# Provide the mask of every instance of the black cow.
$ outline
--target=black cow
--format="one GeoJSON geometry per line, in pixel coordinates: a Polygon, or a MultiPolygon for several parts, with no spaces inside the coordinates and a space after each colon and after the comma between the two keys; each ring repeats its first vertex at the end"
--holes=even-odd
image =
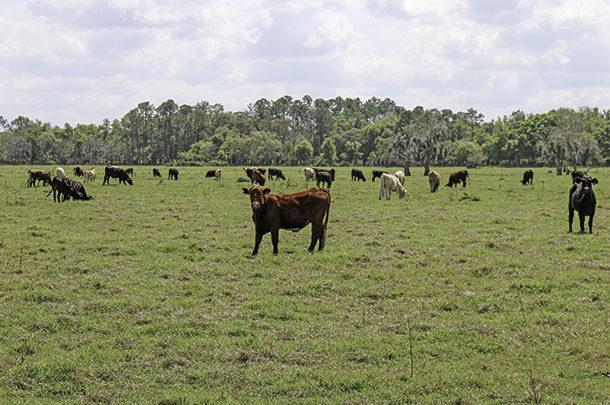
{"type": "Polygon", "coordinates": [[[374,183],[376,177],[377,178],[381,178],[381,177],[384,173],[387,174],[389,173],[387,171],[383,171],[373,170],[372,173],[372,180],[374,183]]]}
{"type": "Polygon", "coordinates": [[[109,184],[109,180],[112,176],[112,178],[119,178],[119,183],[134,185],[132,180],[125,170],[115,166],[106,166],[104,180],[102,185],[109,184]]]}
{"type": "Polygon", "coordinates": [[[574,211],[578,211],[580,224],[580,232],[585,233],[584,223],[585,221],[585,216],[589,216],[589,220],[588,224],[589,228],[589,233],[592,233],[592,226],[595,213],[596,203],[596,198],[592,186],[598,183],[598,180],[587,175],[574,178],[574,184],[570,190],[569,201],[569,232],[572,232],[572,226],[574,214],[574,211]]]}
{"type": "Polygon", "coordinates": [[[179,173],[178,169],[174,168],[170,168],[168,174],[168,180],[175,179],[177,182],[179,173]]]}
{"type": "Polygon", "coordinates": [[[457,187],[457,186],[461,181],[464,187],[466,187],[466,179],[470,177],[467,170],[461,170],[456,172],[455,172],[450,175],[448,184],[445,186],[450,187],[457,187]]]}
{"type": "Polygon", "coordinates": [[[322,184],[326,183],[328,188],[330,188],[332,184],[333,180],[332,175],[329,171],[323,170],[320,170],[316,171],[316,179],[317,187],[320,187],[321,182],[322,184]]]}
{"type": "Polygon", "coordinates": [[[79,177],[83,177],[84,175],[84,173],[82,169],[78,166],[76,167],[75,167],[73,171],[74,171],[74,175],[79,177]]]}
{"type": "Polygon", "coordinates": [[[352,169],[351,174],[351,180],[354,181],[363,180],[361,181],[366,182],[366,180],[364,176],[362,171],[358,169],[352,169]]]}
{"type": "Polygon", "coordinates": [[[93,198],[86,193],[83,183],[70,179],[67,177],[54,177],[51,183],[52,189],[47,195],[47,198],[52,192],[53,194],[54,202],[60,202],[68,200],[71,198],[75,200],[89,200],[93,198]]]}
{"type": "Polygon", "coordinates": [[[158,169],[157,168],[153,168],[153,177],[161,177],[161,175],[158,169]]]}
{"type": "Polygon", "coordinates": [[[534,174],[532,170],[530,169],[528,169],[524,171],[523,176],[523,180],[521,181],[523,185],[528,185],[526,184],[532,185],[533,183],[533,178],[534,174]]]}
{"type": "Polygon", "coordinates": [[[212,169],[207,171],[205,176],[206,178],[210,178],[215,177],[216,173],[216,169],[212,169]]]}
{"type": "Polygon", "coordinates": [[[273,178],[274,176],[276,181],[279,178],[283,180],[287,180],[286,179],[282,171],[282,170],[275,168],[269,168],[268,171],[268,176],[270,180],[274,180],[275,179],[273,178]]]}

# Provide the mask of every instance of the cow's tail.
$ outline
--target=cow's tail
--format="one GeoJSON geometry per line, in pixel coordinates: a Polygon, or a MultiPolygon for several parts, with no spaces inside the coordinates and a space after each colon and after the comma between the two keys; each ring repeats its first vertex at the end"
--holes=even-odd
{"type": "Polygon", "coordinates": [[[326,239],[327,225],[328,225],[329,217],[329,213],[331,202],[331,196],[329,191],[325,190],[328,195],[328,205],[326,209],[325,218],[322,233],[321,239],[324,245],[326,239]]]}

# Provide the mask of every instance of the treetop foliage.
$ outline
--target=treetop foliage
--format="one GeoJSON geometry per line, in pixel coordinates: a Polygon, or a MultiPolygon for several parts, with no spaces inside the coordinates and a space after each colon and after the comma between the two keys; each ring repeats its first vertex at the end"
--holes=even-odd
{"type": "Polygon", "coordinates": [[[358,98],[313,99],[307,95],[300,99],[284,96],[274,100],[260,99],[238,112],[225,111],[222,105],[203,101],[193,105],[179,105],[170,99],[156,106],[148,102],[140,103],[120,119],[104,120],[101,125],[87,124],[56,126],[21,116],[9,121],[0,116],[0,164],[113,164],[144,165],[170,164],[199,165],[334,165],[423,166],[440,165],[477,166],[485,164],[513,166],[553,165],[557,168],[610,164],[610,110],[585,107],[578,110],[561,108],[541,114],[527,114],[518,109],[509,115],[487,121],[473,108],[463,111],[428,109],[418,106],[409,110],[388,99],[371,98],[363,102],[358,98]]]}

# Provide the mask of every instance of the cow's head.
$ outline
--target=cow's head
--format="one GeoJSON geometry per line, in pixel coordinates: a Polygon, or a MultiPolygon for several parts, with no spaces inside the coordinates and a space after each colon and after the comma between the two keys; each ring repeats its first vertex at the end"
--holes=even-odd
{"type": "Polygon", "coordinates": [[[254,185],[249,188],[242,188],[243,192],[250,195],[251,206],[254,213],[263,207],[265,196],[270,193],[271,190],[268,188],[263,189],[258,185],[254,185]]]}
{"type": "Polygon", "coordinates": [[[403,187],[399,185],[398,192],[399,198],[403,198],[406,194],[406,189],[403,187]]]}
{"type": "Polygon", "coordinates": [[[598,180],[587,175],[581,175],[581,176],[574,178],[574,183],[578,185],[580,189],[585,191],[586,192],[587,192],[592,189],[593,185],[598,183],[598,180]]]}

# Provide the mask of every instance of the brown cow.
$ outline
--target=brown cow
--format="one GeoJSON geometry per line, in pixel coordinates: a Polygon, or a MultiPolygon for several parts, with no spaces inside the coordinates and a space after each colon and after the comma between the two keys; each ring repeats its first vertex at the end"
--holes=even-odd
{"type": "Polygon", "coordinates": [[[264,174],[260,173],[262,172],[256,168],[252,170],[252,175],[251,179],[253,184],[258,184],[262,186],[266,185],[265,184],[265,178],[264,174]]]}
{"type": "Polygon", "coordinates": [[[125,169],[125,170],[130,177],[133,177],[134,175],[134,171],[133,167],[132,167],[125,169]]]}
{"type": "Polygon", "coordinates": [[[316,244],[319,240],[319,251],[324,249],[331,199],[329,191],[323,188],[311,188],[307,190],[291,194],[280,195],[270,194],[270,188],[262,189],[259,185],[254,185],[249,188],[242,188],[243,192],[249,195],[252,209],[252,218],[255,225],[255,244],[252,255],[256,255],[263,236],[270,231],[272,240],[274,254],[278,254],[279,229],[288,229],[296,232],[312,223],[312,234],[311,241],[308,251],[313,252],[316,244]]]}
{"type": "Polygon", "coordinates": [[[33,184],[35,188],[42,180],[43,182],[43,188],[47,184],[51,185],[51,179],[50,175],[47,171],[35,169],[29,169],[28,174],[27,187],[31,187],[33,184]]]}
{"type": "Polygon", "coordinates": [[[469,178],[468,171],[466,170],[461,170],[456,172],[455,172],[450,175],[448,184],[445,186],[450,187],[455,187],[461,182],[463,183],[463,187],[466,187],[466,179],[469,178]]]}
{"type": "Polygon", "coordinates": [[[433,193],[437,191],[440,184],[440,178],[441,178],[439,173],[433,170],[428,174],[429,180],[430,192],[433,193]]]}
{"type": "Polygon", "coordinates": [[[82,169],[78,166],[74,168],[74,175],[79,177],[83,177],[84,175],[84,173],[82,169]]]}
{"type": "Polygon", "coordinates": [[[533,178],[534,174],[532,170],[530,169],[528,169],[524,171],[523,175],[522,184],[525,185],[532,185],[533,183],[533,178]]]}

